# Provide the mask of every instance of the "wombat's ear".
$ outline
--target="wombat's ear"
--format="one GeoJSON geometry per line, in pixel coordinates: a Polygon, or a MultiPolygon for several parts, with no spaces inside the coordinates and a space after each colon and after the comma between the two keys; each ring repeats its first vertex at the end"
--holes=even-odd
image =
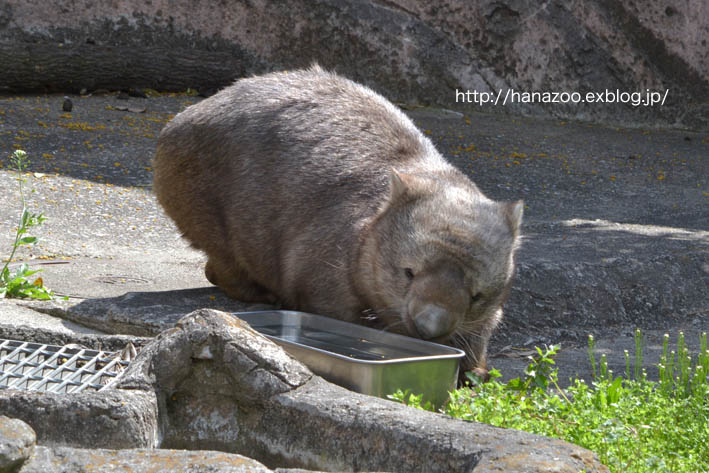
{"type": "Polygon", "coordinates": [[[392,167],[390,186],[389,202],[397,201],[406,195],[414,195],[420,192],[423,186],[420,178],[414,175],[403,173],[392,167]]]}
{"type": "Polygon", "coordinates": [[[523,207],[524,205],[522,200],[518,200],[520,201],[501,204],[503,205],[503,213],[509,226],[516,239],[519,235],[523,213],[523,207]]]}
{"type": "Polygon", "coordinates": [[[392,168],[390,183],[390,190],[389,201],[394,201],[405,194],[407,189],[406,179],[406,175],[401,173],[394,168],[392,168]]]}

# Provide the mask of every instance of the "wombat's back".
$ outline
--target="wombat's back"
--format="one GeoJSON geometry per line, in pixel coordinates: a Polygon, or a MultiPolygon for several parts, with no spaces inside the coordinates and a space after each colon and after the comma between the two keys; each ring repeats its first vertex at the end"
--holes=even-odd
{"type": "MultiPolygon", "coordinates": [[[[262,197],[259,202],[275,209],[302,208],[303,200],[309,203],[326,194],[331,201],[334,192],[357,192],[361,198],[378,201],[381,193],[386,191],[392,166],[402,171],[426,168],[432,169],[449,167],[429,142],[401,111],[370,89],[314,66],[309,69],[288,73],[277,73],[242,80],[177,115],[161,132],[155,163],[157,195],[161,196],[161,185],[174,186],[176,181],[187,174],[190,181],[183,184],[198,189],[219,184],[219,191],[262,197]],[[175,168],[178,164],[189,168],[189,174],[175,168]],[[239,182],[237,190],[230,185],[239,182]]],[[[264,209],[253,209],[261,214],[264,209]]]]}

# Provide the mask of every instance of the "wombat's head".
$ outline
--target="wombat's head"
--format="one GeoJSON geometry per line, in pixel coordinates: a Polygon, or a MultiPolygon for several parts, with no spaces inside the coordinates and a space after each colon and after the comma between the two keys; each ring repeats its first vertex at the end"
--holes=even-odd
{"type": "Polygon", "coordinates": [[[390,197],[371,225],[360,254],[364,283],[371,307],[383,328],[415,337],[457,346],[468,353],[463,369],[484,368],[487,340],[501,316],[501,307],[506,297],[514,270],[513,256],[518,245],[523,203],[499,203],[486,198],[471,182],[455,171],[450,171],[440,178],[392,172],[390,197]]]}

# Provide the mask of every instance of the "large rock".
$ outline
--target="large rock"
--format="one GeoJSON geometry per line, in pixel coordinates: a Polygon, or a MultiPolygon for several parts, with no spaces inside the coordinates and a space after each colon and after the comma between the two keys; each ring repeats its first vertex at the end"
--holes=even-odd
{"type": "MultiPolygon", "coordinates": [[[[93,393],[57,394],[0,390],[0,413],[23,420],[36,431],[40,445],[54,448],[38,450],[24,471],[81,471],[82,465],[115,464],[125,471],[165,470],[173,454],[162,452],[75,452],[64,447],[113,449],[160,448],[192,450],[216,450],[248,456],[272,468],[301,468],[330,471],[455,472],[547,472],[552,464],[557,472],[607,472],[592,452],[564,442],[517,431],[456,420],[437,414],[416,410],[396,403],[351,392],[322,380],[262,335],[231,314],[203,308],[183,317],[176,327],[163,332],[143,348],[114,389],[93,393]]],[[[239,464],[228,471],[267,471],[260,466],[229,457],[225,461],[239,464]]],[[[176,465],[192,462],[200,453],[174,454],[176,465]]],[[[8,458],[27,458],[14,446],[8,458]]]]}
{"type": "Polygon", "coordinates": [[[274,458],[270,461],[312,465],[328,470],[349,469],[358,470],[381,469],[399,472],[530,472],[603,472],[608,471],[598,460],[595,454],[585,449],[560,440],[541,437],[524,432],[457,420],[438,414],[416,410],[381,399],[348,393],[317,378],[298,390],[279,396],[276,403],[266,411],[258,426],[271,439],[263,445],[268,449],[263,458],[274,458]]]}
{"type": "Polygon", "coordinates": [[[215,449],[251,455],[253,442],[260,434],[249,430],[248,420],[255,413],[262,412],[273,397],[302,385],[313,376],[304,366],[296,362],[277,346],[251,329],[247,324],[227,313],[204,309],[183,318],[175,328],[162,333],[137,356],[119,383],[120,389],[137,389],[156,393],[160,417],[162,446],[168,448],[215,449]]]}
{"type": "Polygon", "coordinates": [[[30,426],[18,419],[12,419],[0,414],[0,472],[5,473],[15,471],[26,460],[31,456],[34,450],[36,439],[35,433],[30,426]]]}
{"type": "Polygon", "coordinates": [[[421,0],[394,0],[386,2],[339,0],[256,2],[233,0],[201,7],[185,0],[95,2],[90,0],[42,2],[6,0],[0,6],[0,62],[5,65],[0,87],[9,90],[70,90],[148,86],[163,89],[200,88],[210,90],[224,86],[237,77],[267,70],[305,66],[314,60],[375,87],[395,100],[434,103],[470,110],[479,108],[478,104],[456,102],[456,90],[488,93],[510,88],[523,92],[542,91],[559,92],[650,91],[669,94],[663,106],[640,106],[612,104],[522,104],[487,106],[491,109],[636,123],[667,123],[700,127],[709,123],[709,32],[707,4],[700,0],[669,6],[661,0],[647,2],[596,0],[581,2],[517,0],[486,0],[472,4],[463,0],[447,0],[432,3],[421,0]]]}
{"type": "Polygon", "coordinates": [[[162,447],[228,451],[252,457],[271,467],[298,467],[330,471],[461,472],[547,472],[552,464],[557,472],[607,471],[588,450],[563,442],[526,433],[457,420],[440,415],[412,409],[400,404],[351,392],[316,377],[277,346],[231,315],[205,308],[186,316],[175,329],[164,332],[140,353],[119,383],[119,389],[153,390],[158,400],[162,447]]]}

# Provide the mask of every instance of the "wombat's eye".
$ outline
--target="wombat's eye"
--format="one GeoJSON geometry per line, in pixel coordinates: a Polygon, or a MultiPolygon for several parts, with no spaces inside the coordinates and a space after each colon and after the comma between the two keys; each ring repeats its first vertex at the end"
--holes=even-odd
{"type": "Polygon", "coordinates": [[[414,276],[413,270],[410,268],[405,268],[405,274],[406,276],[409,280],[413,280],[414,276]]]}
{"type": "Polygon", "coordinates": [[[471,296],[471,304],[473,304],[477,302],[481,299],[481,293],[477,293],[471,296]]]}

